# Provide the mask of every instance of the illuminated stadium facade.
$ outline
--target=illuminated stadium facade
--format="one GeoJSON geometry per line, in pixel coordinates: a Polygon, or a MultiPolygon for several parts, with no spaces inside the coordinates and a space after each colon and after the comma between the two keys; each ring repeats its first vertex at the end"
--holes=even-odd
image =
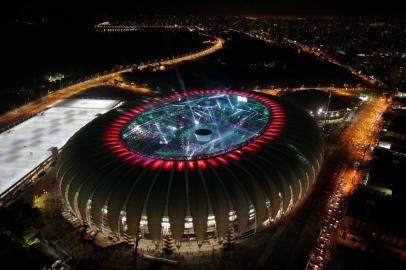
{"type": "Polygon", "coordinates": [[[252,93],[218,90],[203,90],[174,95],[145,104],[128,104],[102,115],[75,134],[64,147],[57,164],[57,178],[66,207],[71,214],[94,229],[121,239],[130,239],[139,234],[143,236],[141,242],[148,242],[157,247],[161,246],[163,238],[168,237],[173,239],[180,251],[186,241],[200,247],[214,242],[221,243],[232,235],[240,239],[247,237],[252,230],[267,226],[287,213],[303,199],[314,183],[321,166],[323,155],[322,139],[318,127],[310,116],[276,98],[252,93]]]}

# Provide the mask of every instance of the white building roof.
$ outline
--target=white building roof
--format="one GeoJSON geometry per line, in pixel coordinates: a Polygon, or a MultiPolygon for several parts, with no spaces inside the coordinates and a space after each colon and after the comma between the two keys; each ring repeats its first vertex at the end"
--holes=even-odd
{"type": "Polygon", "coordinates": [[[61,148],[73,134],[97,116],[97,114],[104,113],[110,110],[117,105],[119,101],[115,100],[83,99],[72,99],[61,103],[57,106],[44,111],[24,122],[0,134],[0,195],[11,187],[51,155],[50,148],[55,147],[61,148]]]}

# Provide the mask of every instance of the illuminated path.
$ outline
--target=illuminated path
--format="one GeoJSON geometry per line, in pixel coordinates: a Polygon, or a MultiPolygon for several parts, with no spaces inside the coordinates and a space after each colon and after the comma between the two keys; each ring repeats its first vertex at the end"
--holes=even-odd
{"type": "MultiPolygon", "coordinates": [[[[346,69],[351,72],[351,73],[365,82],[373,86],[386,87],[386,85],[381,81],[375,78],[372,78],[367,75],[361,73],[349,66],[341,63],[326,53],[322,51],[315,49],[314,48],[303,44],[291,39],[284,37],[283,41],[299,50],[301,52],[308,53],[318,58],[323,61],[325,60],[332,64],[339,66],[346,69]]],[[[247,32],[241,31],[237,29],[231,29],[234,31],[245,34],[249,36],[263,41],[269,43],[276,43],[270,36],[258,35],[247,32]]]]}
{"type": "MultiPolygon", "coordinates": [[[[132,71],[133,67],[127,67],[120,70],[103,75],[63,88],[37,100],[24,105],[17,109],[9,112],[0,117],[0,127],[5,127],[10,124],[19,120],[24,119],[47,108],[55,105],[63,100],[90,88],[106,84],[118,77],[123,73],[132,71]]],[[[173,65],[181,63],[181,62],[193,60],[215,52],[223,47],[224,40],[220,38],[216,38],[211,47],[191,54],[178,57],[168,60],[154,62],[137,66],[138,69],[142,69],[164,65],[173,65]]],[[[145,89],[140,92],[144,94],[146,93],[145,89]]]]}
{"type": "Polygon", "coordinates": [[[207,55],[213,53],[218,50],[222,48],[224,43],[224,40],[220,38],[216,38],[216,40],[213,45],[209,48],[199,52],[197,52],[193,54],[182,56],[174,59],[166,60],[149,64],[143,65],[138,66],[139,71],[148,67],[155,67],[163,65],[163,66],[168,65],[173,65],[181,63],[181,62],[193,60],[207,55]]]}
{"type": "Polygon", "coordinates": [[[335,87],[299,87],[295,88],[285,88],[263,89],[256,89],[255,91],[264,93],[265,94],[273,95],[278,96],[291,92],[303,91],[312,90],[316,90],[326,92],[332,92],[335,94],[345,96],[352,96],[356,94],[358,94],[366,90],[364,89],[366,88],[358,87],[351,88],[335,87]]]}
{"type": "Polygon", "coordinates": [[[343,215],[346,200],[361,182],[363,178],[363,171],[358,169],[372,158],[372,152],[371,147],[377,142],[382,122],[381,116],[390,103],[381,97],[377,97],[365,105],[343,133],[341,137],[342,147],[349,149],[349,155],[345,165],[338,169],[338,177],[334,180],[334,187],[325,205],[325,213],[323,219],[323,223],[318,237],[310,255],[306,270],[321,269],[325,269],[326,265],[330,259],[334,246],[338,227],[343,215]],[[358,161],[361,165],[357,167],[351,165],[358,161]]]}
{"type": "Polygon", "coordinates": [[[347,69],[348,70],[354,75],[361,79],[362,80],[367,83],[374,86],[386,87],[384,83],[379,80],[375,78],[372,78],[366,75],[356,71],[355,69],[347,65],[345,65],[341,63],[332,57],[321,51],[313,49],[313,48],[300,43],[295,40],[292,40],[288,38],[284,38],[284,41],[291,45],[296,47],[299,51],[309,53],[317,57],[322,60],[327,60],[328,62],[347,69]]]}

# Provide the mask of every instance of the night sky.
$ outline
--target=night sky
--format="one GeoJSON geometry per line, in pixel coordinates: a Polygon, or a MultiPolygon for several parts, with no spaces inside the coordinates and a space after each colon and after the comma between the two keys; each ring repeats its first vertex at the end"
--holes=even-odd
{"type": "Polygon", "coordinates": [[[80,1],[76,0],[70,1],[53,1],[53,2],[41,0],[38,1],[18,0],[7,5],[9,8],[2,8],[3,18],[23,17],[43,15],[48,17],[98,20],[114,16],[118,17],[129,16],[139,14],[165,14],[186,15],[190,14],[219,15],[327,15],[350,16],[354,15],[375,16],[404,16],[402,6],[403,1],[399,0],[299,0],[188,0],[141,0],[125,1],[115,0],[107,2],[103,1],[80,1]]]}

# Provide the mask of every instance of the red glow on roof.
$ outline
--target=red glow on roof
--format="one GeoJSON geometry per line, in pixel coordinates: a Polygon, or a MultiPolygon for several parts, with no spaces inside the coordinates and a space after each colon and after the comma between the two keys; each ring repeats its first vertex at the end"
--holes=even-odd
{"type": "Polygon", "coordinates": [[[165,170],[170,170],[174,165],[174,161],[166,161],[163,167],[164,167],[165,170]]]}
{"type": "Polygon", "coordinates": [[[182,171],[184,167],[184,161],[177,161],[177,169],[178,171],[182,171]]]}
{"type": "Polygon", "coordinates": [[[245,150],[251,152],[255,152],[255,149],[250,146],[246,146],[242,148],[245,150]]]}
{"type": "Polygon", "coordinates": [[[131,153],[125,152],[123,153],[121,153],[116,156],[121,157],[129,155],[131,153]]]}
{"type": "Polygon", "coordinates": [[[187,163],[188,167],[190,170],[194,170],[195,166],[195,165],[194,161],[188,161],[187,163]]]}
{"type": "Polygon", "coordinates": [[[165,162],[162,160],[157,160],[153,161],[151,168],[154,169],[156,169],[160,167],[165,162]]]}
{"type": "Polygon", "coordinates": [[[215,159],[211,158],[210,158],[206,160],[208,161],[208,162],[211,166],[216,167],[218,166],[218,164],[215,159]]]}
{"type": "Polygon", "coordinates": [[[219,156],[217,157],[215,158],[224,164],[228,164],[228,162],[223,156],[219,156]]]}
{"type": "Polygon", "coordinates": [[[207,167],[206,161],[204,160],[198,160],[197,162],[198,166],[202,169],[206,169],[207,167]]]}
{"type": "Polygon", "coordinates": [[[135,165],[141,161],[142,161],[142,158],[139,157],[135,159],[131,162],[131,165],[135,165]]]}
{"type": "Polygon", "coordinates": [[[146,167],[147,166],[155,160],[152,159],[147,159],[142,163],[142,167],[146,167]]]}
{"type": "Polygon", "coordinates": [[[144,167],[151,165],[151,169],[157,169],[161,167],[166,170],[174,168],[180,172],[187,166],[188,170],[193,170],[197,168],[204,170],[208,167],[217,167],[220,163],[226,165],[232,160],[240,161],[242,156],[250,152],[256,152],[265,145],[276,139],[281,133],[286,122],[286,116],[282,106],[278,102],[266,97],[253,93],[243,92],[228,90],[197,90],[184,93],[179,93],[166,97],[155,100],[147,104],[143,104],[137,107],[122,113],[109,125],[103,138],[105,146],[119,158],[133,166],[140,166],[144,167]],[[268,106],[271,116],[271,120],[265,131],[259,136],[244,146],[231,152],[222,154],[218,156],[204,159],[184,161],[185,160],[168,160],[145,157],[137,153],[130,151],[122,142],[120,138],[121,130],[137,115],[157,104],[180,97],[202,94],[214,94],[216,93],[224,93],[250,97],[261,101],[268,106]]]}
{"type": "Polygon", "coordinates": [[[127,161],[135,158],[137,156],[134,154],[132,154],[127,157],[122,160],[127,161]]]}
{"type": "Polygon", "coordinates": [[[230,157],[235,160],[241,160],[239,159],[241,158],[236,155],[232,153],[227,153],[229,154],[225,154],[229,157],[230,157]]]}

